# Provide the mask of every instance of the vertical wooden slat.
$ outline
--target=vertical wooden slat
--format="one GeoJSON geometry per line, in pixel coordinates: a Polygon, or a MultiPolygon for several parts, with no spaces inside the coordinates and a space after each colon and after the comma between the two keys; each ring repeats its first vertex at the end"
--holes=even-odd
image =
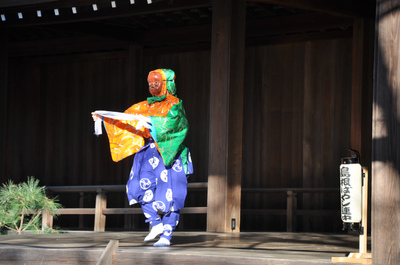
{"type": "MultiPolygon", "coordinates": [[[[351,47],[351,42],[347,39],[341,40],[326,40],[307,43],[305,53],[305,78],[303,128],[303,187],[333,187],[338,185],[338,172],[341,154],[347,150],[351,139],[350,130],[351,126],[349,117],[351,102],[351,75],[348,66],[352,65],[348,51],[351,47]],[[338,139],[336,135],[341,135],[338,139]]],[[[303,194],[303,206],[309,209],[323,209],[337,204],[325,195],[317,194],[303,194]]],[[[334,220],[323,217],[314,218],[304,217],[304,229],[310,231],[320,231],[326,228],[326,221],[333,222],[334,220]]],[[[339,224],[339,218],[335,223],[339,224]]]]}
{"type": "Polygon", "coordinates": [[[128,86],[126,90],[126,97],[137,102],[141,101],[145,97],[143,96],[148,94],[148,90],[146,86],[147,82],[147,73],[143,73],[143,48],[140,46],[130,46],[128,53],[128,59],[127,70],[126,74],[128,81],[128,86]]]}
{"type": "Polygon", "coordinates": [[[372,158],[372,170],[371,174],[372,182],[372,237],[372,254],[373,264],[386,265],[400,264],[400,247],[399,243],[400,233],[400,134],[399,110],[400,102],[400,81],[399,77],[400,67],[400,13],[397,9],[400,5],[400,0],[377,0],[376,4],[377,10],[374,73],[373,113],[372,158]]]}
{"type": "Polygon", "coordinates": [[[365,59],[363,55],[364,43],[364,19],[355,19],[353,27],[353,49],[352,82],[352,89],[351,94],[352,98],[351,121],[351,148],[359,151],[362,155],[362,136],[361,138],[363,132],[362,127],[362,104],[363,78],[363,66],[365,59]]]}
{"type": "MultiPolygon", "coordinates": [[[[303,172],[302,177],[303,187],[313,187],[313,180],[315,173],[314,173],[320,162],[321,157],[318,157],[318,152],[314,149],[321,146],[322,135],[320,131],[320,115],[321,113],[317,107],[318,101],[319,90],[317,85],[315,85],[315,80],[314,76],[319,76],[322,80],[326,80],[320,71],[322,68],[318,63],[318,59],[320,51],[318,43],[307,43],[305,46],[305,65],[304,88],[304,103],[303,126],[303,172]],[[317,64],[318,66],[314,68],[317,64]]],[[[312,221],[306,215],[303,219],[303,231],[312,231],[311,225],[312,221]]],[[[304,194],[302,202],[304,208],[312,205],[313,200],[309,194],[304,194]]]]}
{"type": "MultiPolygon", "coordinates": [[[[243,103],[244,107],[243,112],[244,117],[252,117],[245,120],[244,122],[243,129],[243,172],[242,187],[245,188],[254,186],[258,179],[259,175],[254,173],[257,167],[255,160],[260,156],[253,156],[255,150],[254,149],[259,146],[254,143],[258,141],[257,140],[254,134],[260,131],[254,130],[256,125],[254,109],[254,103],[257,99],[254,85],[257,81],[256,75],[244,75],[244,82],[249,89],[243,94],[243,103]]],[[[257,52],[256,48],[250,46],[246,51],[245,70],[256,74],[255,69],[259,63],[259,57],[256,56],[257,52]]],[[[259,194],[254,194],[250,197],[245,194],[242,194],[242,203],[241,205],[242,209],[249,209],[253,206],[257,205],[256,201],[258,201],[259,194]]],[[[250,216],[244,216],[242,213],[241,221],[250,225],[255,228],[253,221],[255,219],[250,216]]],[[[261,69],[259,65],[257,69],[261,69]]]]}
{"type": "Polygon", "coordinates": [[[352,81],[351,128],[351,148],[352,148],[360,152],[362,159],[362,164],[368,167],[370,166],[370,146],[369,142],[371,137],[371,125],[370,121],[372,116],[372,92],[372,64],[373,32],[373,23],[370,19],[362,18],[354,19],[353,32],[353,54],[352,77],[352,81]]]}
{"type": "MultiPolygon", "coordinates": [[[[3,28],[4,29],[0,29],[0,119],[3,122],[2,127],[5,128],[7,127],[7,92],[8,88],[7,86],[8,64],[8,30],[3,28]]],[[[5,175],[6,143],[6,130],[2,129],[0,132],[0,183],[4,183],[5,179],[3,179],[5,175]]]]}
{"type": "Polygon", "coordinates": [[[292,94],[293,100],[292,113],[293,111],[292,122],[292,139],[291,156],[292,164],[291,168],[292,172],[291,174],[291,178],[287,186],[290,187],[300,187],[302,184],[302,165],[303,160],[302,158],[303,154],[302,150],[303,146],[302,144],[303,134],[303,121],[304,99],[304,42],[299,44],[295,45],[294,49],[293,60],[293,71],[291,75],[293,79],[293,89],[292,94]]]}
{"type": "MultiPolygon", "coordinates": [[[[143,73],[143,50],[142,46],[133,46],[129,46],[128,55],[128,60],[126,70],[127,83],[127,87],[125,90],[126,95],[123,95],[127,98],[131,100],[132,104],[143,100],[148,93],[147,85],[147,73],[143,73]]],[[[137,226],[138,222],[138,218],[133,218],[133,216],[128,214],[129,215],[124,215],[124,228],[129,230],[137,226]]],[[[126,198],[124,201],[124,205],[128,208],[128,201],[126,198]]]]}
{"type": "MultiPolygon", "coordinates": [[[[308,187],[333,187],[337,185],[335,172],[340,161],[341,150],[347,150],[350,140],[350,112],[351,66],[351,39],[313,41],[296,44],[274,45],[247,48],[246,61],[246,77],[244,99],[244,150],[244,175],[243,184],[247,187],[308,187]],[[309,156],[303,146],[303,139],[308,139],[309,156]],[[306,85],[308,92],[303,92],[306,85]]],[[[247,208],[274,208],[285,207],[286,198],[278,194],[269,195],[244,193],[243,202],[247,208]]],[[[304,209],[335,209],[339,199],[331,195],[305,195],[301,194],[299,202],[304,209]],[[301,200],[304,196],[309,199],[301,200]],[[319,203],[315,204],[316,197],[319,203]]],[[[253,215],[243,216],[250,225],[245,228],[250,229],[285,229],[283,218],[253,215]]],[[[323,231],[340,230],[340,218],[336,219],[307,218],[305,228],[309,230],[317,228],[323,231]]]]}
{"type": "Polygon", "coordinates": [[[211,83],[209,145],[209,163],[207,231],[224,232],[231,231],[231,220],[236,219],[236,228],[234,232],[240,232],[240,218],[242,153],[243,95],[244,64],[245,1],[221,0],[213,0],[213,20],[211,62],[211,83]]]}
{"type": "MultiPolygon", "coordinates": [[[[293,86],[293,78],[282,78],[281,115],[281,139],[280,166],[281,164],[280,173],[281,176],[279,186],[283,186],[286,179],[291,179],[292,163],[292,147],[296,143],[292,142],[292,137],[293,129],[292,131],[293,122],[292,124],[293,116],[293,101],[292,94],[294,89],[293,86]]],[[[293,64],[294,54],[293,45],[288,46],[283,54],[282,63],[287,67],[282,67],[282,75],[285,76],[293,73],[293,64]]]]}

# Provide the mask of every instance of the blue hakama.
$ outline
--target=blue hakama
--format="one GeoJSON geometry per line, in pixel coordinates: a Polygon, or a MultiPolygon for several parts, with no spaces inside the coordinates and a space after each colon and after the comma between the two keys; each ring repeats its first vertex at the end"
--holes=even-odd
{"type": "Polygon", "coordinates": [[[187,193],[187,175],[194,173],[189,151],[188,154],[188,163],[186,173],[180,156],[175,159],[171,166],[166,167],[156,146],[153,140],[151,140],[136,153],[133,164],[127,184],[127,194],[130,205],[140,203],[143,211],[147,219],[146,222],[150,222],[152,227],[161,223],[164,225],[164,232],[161,236],[170,240],[172,236],[172,232],[176,227],[179,220],[179,210],[184,207],[185,200],[187,193]]]}

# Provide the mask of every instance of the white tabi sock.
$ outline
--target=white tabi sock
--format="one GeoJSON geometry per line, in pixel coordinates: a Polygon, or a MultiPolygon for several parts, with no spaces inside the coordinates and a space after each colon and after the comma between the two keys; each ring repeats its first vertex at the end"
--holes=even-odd
{"type": "Polygon", "coordinates": [[[168,239],[161,237],[153,246],[157,247],[161,247],[170,246],[170,241],[168,239]]]}
{"type": "Polygon", "coordinates": [[[159,224],[153,227],[152,228],[150,232],[145,238],[144,240],[145,242],[150,241],[157,237],[159,235],[163,233],[164,227],[162,223],[159,224]]]}

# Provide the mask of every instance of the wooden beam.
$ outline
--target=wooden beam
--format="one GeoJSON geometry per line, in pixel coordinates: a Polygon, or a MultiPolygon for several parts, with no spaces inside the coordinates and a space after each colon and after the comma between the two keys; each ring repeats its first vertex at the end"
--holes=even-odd
{"type": "Polygon", "coordinates": [[[353,17],[374,17],[374,13],[375,7],[374,5],[375,1],[349,0],[326,0],[322,1],[318,0],[260,0],[247,0],[253,2],[260,2],[288,7],[321,12],[328,13],[334,15],[353,17]]]}
{"type": "Polygon", "coordinates": [[[208,192],[207,231],[214,232],[240,232],[241,179],[242,163],[242,141],[243,107],[244,65],[245,43],[245,0],[213,0],[213,8],[212,44],[211,55],[210,114],[209,135],[209,161],[208,192]]]}
{"type": "Polygon", "coordinates": [[[80,53],[85,52],[94,52],[103,50],[119,50],[123,49],[126,50],[129,46],[129,42],[125,41],[118,40],[93,36],[83,36],[85,37],[62,38],[51,40],[29,41],[9,43],[9,57],[21,57],[37,55],[53,55],[78,52],[80,53]]]}
{"type": "Polygon", "coordinates": [[[118,250],[119,242],[118,240],[110,240],[106,248],[102,254],[100,258],[97,263],[97,265],[110,265],[115,264],[114,262],[115,254],[118,250]]]}
{"type": "Polygon", "coordinates": [[[0,2],[0,8],[12,7],[19,6],[30,5],[35,4],[39,4],[51,2],[59,2],[59,0],[3,0],[1,1],[0,2]]]}
{"type": "Polygon", "coordinates": [[[163,1],[147,4],[147,1],[136,1],[135,5],[127,1],[119,1],[116,8],[112,8],[109,0],[97,3],[98,7],[97,12],[93,10],[92,3],[79,1],[75,2],[71,1],[55,2],[46,4],[3,9],[2,12],[6,17],[6,21],[0,21],[0,27],[32,26],[68,23],[84,21],[89,21],[113,18],[150,14],[166,12],[171,12],[184,9],[207,7],[211,6],[210,0],[193,0],[189,2],[185,0],[175,0],[172,4],[167,1],[163,1]],[[43,17],[37,17],[37,10],[41,10],[43,17]],[[53,13],[56,8],[60,11],[58,17],[53,13]],[[23,14],[23,19],[19,19],[17,13],[20,12],[23,14]],[[72,7],[76,7],[77,13],[72,13],[72,7]]]}
{"type": "Polygon", "coordinates": [[[63,208],[57,210],[56,213],[62,215],[95,215],[96,213],[96,212],[95,208],[63,208]]]}
{"type": "MultiPolygon", "coordinates": [[[[142,31],[135,30],[135,34],[132,34],[132,29],[98,23],[88,22],[60,25],[56,25],[52,27],[45,27],[57,31],[71,33],[81,33],[100,36],[122,40],[132,41],[142,45],[164,42],[170,44],[186,42],[199,42],[210,41],[211,33],[211,24],[206,24],[181,27],[164,28],[142,31]],[[193,37],[193,32],[197,33],[193,37]]],[[[319,13],[313,13],[309,14],[302,14],[280,17],[274,17],[255,19],[250,19],[246,21],[246,37],[255,37],[273,35],[281,35],[297,33],[301,34],[306,32],[330,30],[340,28],[347,28],[353,26],[353,19],[346,17],[340,17],[319,13]]]]}
{"type": "Polygon", "coordinates": [[[351,38],[352,36],[352,29],[348,29],[348,30],[328,32],[315,32],[307,34],[300,34],[280,36],[268,36],[256,38],[246,38],[246,46],[272,45],[279,44],[291,44],[295,43],[311,41],[320,40],[334,39],[351,38]]]}
{"type": "MultiPolygon", "coordinates": [[[[126,49],[130,45],[134,45],[152,47],[169,46],[181,48],[178,45],[196,45],[199,43],[210,45],[211,39],[211,25],[202,25],[179,28],[148,30],[130,35],[129,29],[110,28],[106,31],[101,24],[84,22],[71,25],[57,25],[45,27],[60,32],[75,33],[77,32],[89,35],[70,38],[18,42],[10,43],[10,56],[26,56],[38,54],[46,54],[69,53],[76,51],[90,51],[94,49],[104,50],[108,48],[111,49],[126,49]],[[195,36],[192,32],[196,32],[195,36]]],[[[353,19],[342,17],[337,17],[325,14],[315,13],[313,14],[305,14],[295,15],[288,17],[274,17],[263,19],[250,20],[246,22],[246,36],[248,45],[261,44],[303,41],[307,39],[348,37],[351,36],[351,29],[353,25],[353,19]],[[328,30],[322,33],[320,29],[339,29],[337,30],[328,30]]]]}
{"type": "MultiPolygon", "coordinates": [[[[113,192],[125,192],[126,190],[126,185],[81,185],[77,186],[47,186],[46,189],[51,192],[56,193],[60,193],[67,192],[71,193],[76,192],[100,192],[113,192]]],[[[201,189],[209,187],[207,182],[191,182],[189,183],[188,184],[188,189],[201,189]]]]}
{"type": "MultiPolygon", "coordinates": [[[[267,38],[272,35],[275,39],[277,35],[284,37],[288,34],[296,33],[299,35],[311,32],[319,32],[322,30],[342,29],[351,28],[353,25],[353,19],[345,17],[338,17],[327,14],[315,13],[311,14],[303,14],[281,17],[275,17],[247,20],[246,23],[246,38],[252,39],[261,38],[267,38]]],[[[148,45],[152,43],[167,43],[170,45],[181,43],[189,43],[206,42],[210,40],[211,34],[211,25],[200,25],[189,27],[154,30],[146,31],[140,40],[137,40],[143,45],[148,45]],[[192,32],[196,32],[195,36],[192,32]]]]}
{"type": "Polygon", "coordinates": [[[400,83],[399,79],[400,65],[400,42],[399,33],[400,23],[399,0],[376,0],[377,7],[374,73],[374,83],[372,131],[372,206],[371,221],[372,254],[373,264],[381,264],[390,265],[399,264],[400,258],[400,174],[400,113],[399,109],[400,103],[400,83]]]}
{"type": "Polygon", "coordinates": [[[315,31],[353,27],[353,19],[345,17],[339,17],[321,13],[313,13],[311,14],[303,14],[281,17],[272,17],[260,19],[248,20],[246,27],[246,37],[254,37],[270,35],[282,35],[294,33],[300,34],[315,31]]]}
{"type": "Polygon", "coordinates": [[[59,35],[82,36],[104,37],[105,39],[127,41],[133,42],[134,41],[138,42],[138,40],[143,39],[144,31],[122,26],[112,25],[105,23],[94,21],[85,21],[83,22],[66,24],[53,25],[49,25],[37,27],[38,29],[48,33],[49,35],[54,34],[54,35],[61,34],[59,35]]]}

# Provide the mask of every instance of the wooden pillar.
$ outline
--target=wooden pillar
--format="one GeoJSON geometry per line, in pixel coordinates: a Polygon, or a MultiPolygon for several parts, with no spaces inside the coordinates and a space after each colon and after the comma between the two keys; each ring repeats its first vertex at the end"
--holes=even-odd
{"type": "Polygon", "coordinates": [[[42,231],[46,231],[48,229],[52,229],[53,225],[53,215],[50,214],[49,211],[45,210],[42,214],[42,231]]]}
{"type": "Polygon", "coordinates": [[[207,231],[214,232],[240,232],[240,217],[242,162],[242,145],[244,66],[245,40],[245,0],[213,0],[212,10],[213,14],[211,62],[210,107],[208,189],[207,224],[207,231]],[[231,229],[233,223],[235,228],[231,229]]]}
{"type": "Polygon", "coordinates": [[[288,191],[287,192],[287,232],[292,232],[296,231],[297,227],[297,218],[296,214],[297,206],[297,193],[293,191],[290,190],[288,191]]]}
{"type": "Polygon", "coordinates": [[[96,196],[95,212],[94,231],[97,232],[103,232],[105,231],[106,217],[103,213],[103,208],[104,210],[107,206],[107,198],[105,193],[104,193],[100,190],[96,191],[98,192],[96,196]]]}
{"type": "MultiPolygon", "coordinates": [[[[84,200],[85,196],[84,192],[79,192],[79,208],[84,208],[84,200]]],[[[80,229],[83,229],[84,226],[83,221],[84,223],[83,219],[84,221],[83,215],[79,215],[79,219],[78,224],[80,229]]]]}
{"type": "Polygon", "coordinates": [[[372,218],[372,254],[373,264],[380,265],[389,265],[400,264],[400,138],[400,80],[399,76],[400,70],[400,14],[399,10],[400,0],[376,0],[376,31],[374,71],[374,80],[372,134],[372,218]]]}
{"type": "Polygon", "coordinates": [[[6,138],[7,106],[7,87],[8,65],[8,34],[7,30],[3,28],[4,29],[0,29],[0,119],[2,123],[0,130],[0,183],[4,183],[5,172],[6,142],[6,138]]]}

